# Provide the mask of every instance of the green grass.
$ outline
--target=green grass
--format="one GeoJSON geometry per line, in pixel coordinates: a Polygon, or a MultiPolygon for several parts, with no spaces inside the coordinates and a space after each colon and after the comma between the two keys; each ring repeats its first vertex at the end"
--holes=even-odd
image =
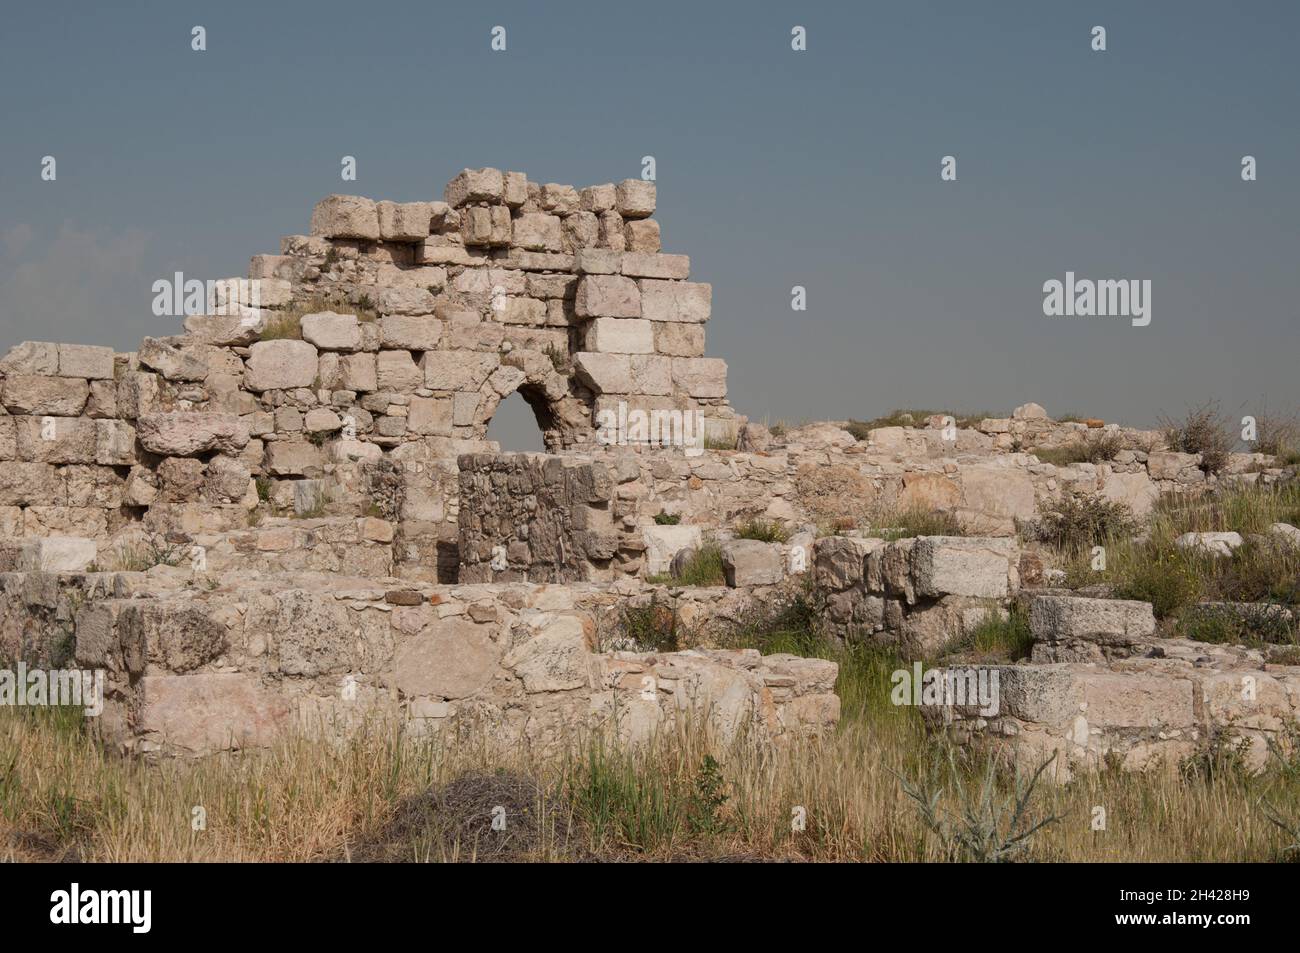
{"type": "Polygon", "coordinates": [[[786,542],[789,538],[789,533],[779,522],[766,520],[759,518],[752,518],[739,523],[735,527],[736,538],[761,541],[770,543],[775,542],[786,542]]]}
{"type": "Polygon", "coordinates": [[[1052,448],[1035,448],[1031,451],[1041,462],[1063,467],[1084,462],[1098,464],[1112,460],[1123,448],[1123,438],[1115,431],[1099,431],[1094,434],[1091,433],[1063,446],[1052,448]]]}
{"type": "Polygon", "coordinates": [[[886,415],[868,420],[850,420],[846,428],[855,439],[865,442],[871,430],[886,427],[911,427],[924,428],[928,417],[936,415],[952,417],[958,428],[975,428],[984,419],[996,416],[990,412],[972,413],[959,413],[948,410],[896,409],[886,415]]]}

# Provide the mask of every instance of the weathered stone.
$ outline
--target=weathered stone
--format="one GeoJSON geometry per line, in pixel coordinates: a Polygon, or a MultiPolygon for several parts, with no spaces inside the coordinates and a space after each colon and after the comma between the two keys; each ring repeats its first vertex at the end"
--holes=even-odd
{"type": "Polygon", "coordinates": [[[609,317],[636,318],[641,316],[640,294],[634,281],[628,278],[616,275],[589,275],[584,276],[579,282],[575,304],[577,314],[584,317],[609,317]]]}
{"type": "Polygon", "coordinates": [[[58,374],[63,377],[82,378],[94,380],[112,380],[114,376],[114,350],[108,347],[59,343],[58,348],[58,374]]]}
{"type": "Polygon", "coordinates": [[[89,386],[85,380],[20,374],[10,374],[4,378],[3,387],[0,393],[5,409],[14,414],[47,415],[61,417],[74,417],[79,415],[85,406],[89,395],[89,386]]]}
{"type": "Polygon", "coordinates": [[[414,351],[427,351],[436,349],[442,332],[442,322],[432,315],[400,315],[390,314],[382,317],[380,321],[380,337],[381,347],[389,349],[402,349],[414,351]]]}
{"type": "Polygon", "coordinates": [[[335,194],[327,197],[316,205],[311,217],[310,231],[312,235],[330,238],[354,238],[374,241],[381,238],[379,215],[375,202],[367,198],[335,194]]]}
{"type": "Polygon", "coordinates": [[[704,323],[710,318],[712,285],[705,283],[648,279],[639,279],[641,294],[641,316],[654,321],[694,323],[704,323]]]}
{"type": "Polygon", "coordinates": [[[920,597],[936,597],[951,595],[1005,599],[1017,582],[1018,548],[1013,539],[929,536],[916,538],[911,551],[911,569],[914,591],[920,597]]]}
{"type": "Polygon", "coordinates": [[[646,547],[645,554],[645,570],[648,576],[660,575],[670,571],[674,558],[679,552],[689,549],[698,549],[702,543],[702,532],[700,526],[684,525],[656,525],[643,527],[642,536],[646,547]]]}
{"type": "Polygon", "coordinates": [[[505,657],[502,664],[513,671],[523,682],[525,690],[529,693],[572,690],[589,686],[590,655],[581,619],[564,616],[555,619],[543,627],[529,640],[511,650],[505,657]]]}
{"type": "Polygon", "coordinates": [[[222,751],[270,746],[289,725],[289,706],[283,697],[261,686],[256,676],[237,673],[179,675],[148,675],[140,683],[141,700],[138,729],[146,741],[165,750],[192,755],[206,755],[222,751]]]}
{"type": "Polygon", "coordinates": [[[137,433],[141,444],[145,449],[162,456],[198,456],[215,450],[222,453],[235,454],[247,444],[250,437],[247,425],[241,418],[233,414],[215,413],[181,412],[177,413],[152,413],[141,416],[137,422],[137,433]]]}
{"type": "Polygon", "coordinates": [[[634,354],[650,354],[655,352],[653,327],[650,322],[639,319],[611,318],[595,318],[587,326],[585,338],[586,350],[592,352],[634,354]]]}
{"type": "Polygon", "coordinates": [[[625,179],[616,186],[616,209],[622,217],[630,219],[646,218],[654,213],[656,202],[656,190],[655,183],[638,179],[625,179]]]}
{"type": "Polygon", "coordinates": [[[354,315],[331,312],[321,312],[304,315],[301,319],[301,327],[304,340],[322,350],[345,351],[357,351],[361,343],[361,335],[358,321],[354,315]]]}
{"type": "Polygon", "coordinates": [[[1233,551],[1245,544],[1242,536],[1235,532],[1187,532],[1174,539],[1174,545],[1180,549],[1196,551],[1216,557],[1232,557],[1233,551]]]}
{"type": "Polygon", "coordinates": [[[386,681],[407,698],[430,696],[446,699],[458,699],[475,695],[486,689],[498,671],[501,649],[492,639],[492,628],[458,619],[445,619],[431,624],[395,652],[386,681]]]}
{"type": "Polygon", "coordinates": [[[260,341],[252,345],[246,367],[244,382],[246,388],[255,392],[312,387],[318,371],[318,353],[316,347],[305,341],[285,339],[281,340],[260,341]]]}
{"type": "Polygon", "coordinates": [[[481,169],[464,169],[445,188],[444,199],[452,208],[457,208],[469,202],[485,201],[490,202],[502,201],[504,197],[505,179],[500,170],[489,168],[481,169]]]}
{"type": "Polygon", "coordinates": [[[1034,596],[1030,606],[1030,629],[1037,641],[1062,641],[1068,639],[1078,639],[1103,643],[1134,640],[1154,636],[1155,622],[1151,605],[1145,602],[1052,595],[1034,596]]]}
{"type": "Polygon", "coordinates": [[[722,561],[727,583],[732,588],[749,586],[772,585],[779,583],[784,577],[784,563],[780,544],[765,543],[759,540],[735,539],[722,544],[722,561]]]}
{"type": "Polygon", "coordinates": [[[390,201],[379,201],[377,205],[379,236],[382,240],[403,242],[422,241],[431,233],[432,205],[427,202],[398,203],[390,201]]]}

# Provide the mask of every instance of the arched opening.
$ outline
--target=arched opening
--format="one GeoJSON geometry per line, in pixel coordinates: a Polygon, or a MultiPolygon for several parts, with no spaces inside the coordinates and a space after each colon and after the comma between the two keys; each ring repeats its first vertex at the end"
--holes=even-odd
{"type": "Polygon", "coordinates": [[[547,450],[544,433],[551,427],[550,414],[544,402],[537,398],[530,402],[522,389],[513,393],[500,402],[489,421],[486,438],[498,442],[503,452],[543,452],[547,450]]]}

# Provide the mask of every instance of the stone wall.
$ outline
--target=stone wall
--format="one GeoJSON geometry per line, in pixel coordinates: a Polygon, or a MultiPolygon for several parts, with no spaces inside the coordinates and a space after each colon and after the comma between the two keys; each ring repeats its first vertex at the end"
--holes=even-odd
{"type": "Polygon", "coordinates": [[[106,672],[106,708],[96,723],[107,740],[132,753],[193,755],[269,745],[291,731],[339,733],[373,718],[394,718],[418,732],[480,732],[486,740],[547,751],[604,732],[633,744],[685,723],[709,730],[724,744],[744,738],[772,741],[824,731],[838,720],[834,662],[744,651],[637,652],[616,649],[619,595],[601,587],[514,585],[441,586],[335,573],[264,573],[231,568],[210,587],[186,567],[158,567],[148,573],[0,572],[0,656],[50,668],[72,665],[106,672]]]}
{"type": "Polygon", "coordinates": [[[1222,752],[1238,751],[1249,768],[1258,769],[1268,760],[1271,745],[1289,751],[1290,733],[1300,720],[1300,666],[1270,663],[1260,650],[1237,646],[1208,644],[1156,635],[1150,604],[1078,597],[1067,592],[1034,594],[1030,607],[1034,664],[996,666],[998,689],[992,711],[961,704],[933,708],[926,713],[961,741],[979,740],[1003,750],[1033,768],[1055,753],[1052,775],[1066,781],[1077,772],[1116,767],[1137,771],[1159,765],[1174,766],[1216,744],[1222,752]]]}

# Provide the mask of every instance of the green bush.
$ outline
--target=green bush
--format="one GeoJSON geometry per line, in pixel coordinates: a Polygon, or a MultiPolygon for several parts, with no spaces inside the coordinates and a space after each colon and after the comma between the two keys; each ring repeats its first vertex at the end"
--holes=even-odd
{"type": "Polygon", "coordinates": [[[680,514],[670,514],[665,512],[661,512],[655,516],[654,520],[657,525],[679,525],[681,517],[680,514]]]}
{"type": "Polygon", "coordinates": [[[1067,553],[1077,553],[1112,540],[1122,539],[1132,535],[1139,530],[1130,508],[1122,502],[1108,500],[1100,496],[1081,496],[1065,495],[1042,514],[1029,533],[1039,540],[1050,544],[1067,553]]]}

